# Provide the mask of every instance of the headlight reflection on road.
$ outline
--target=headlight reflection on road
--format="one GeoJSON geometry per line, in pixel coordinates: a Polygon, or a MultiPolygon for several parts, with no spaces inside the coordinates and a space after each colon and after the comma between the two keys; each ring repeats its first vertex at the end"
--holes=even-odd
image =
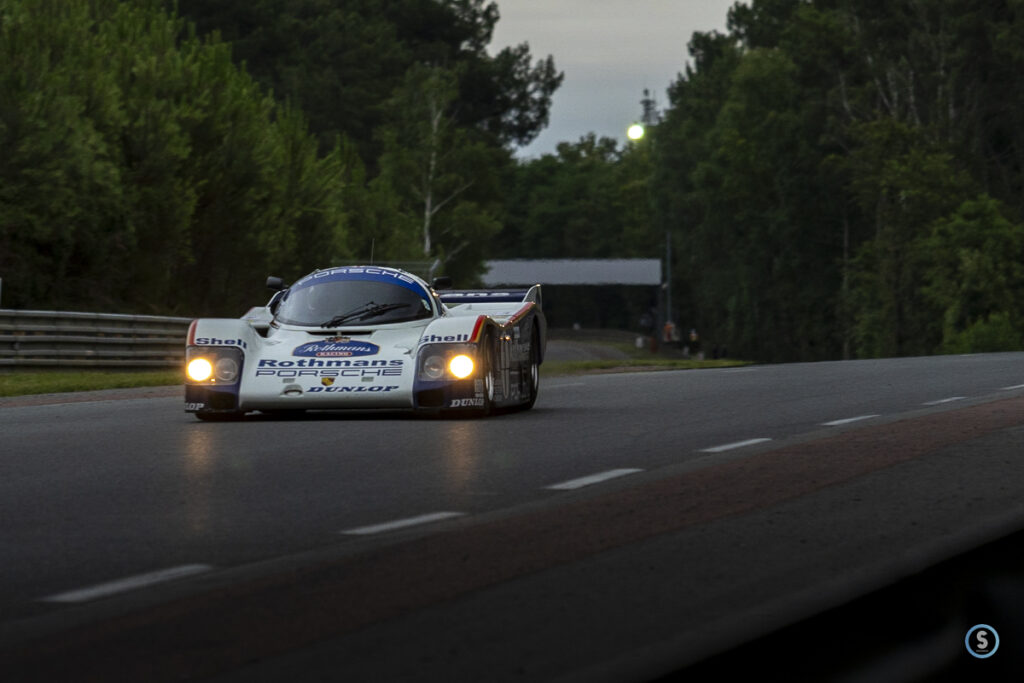
{"type": "Polygon", "coordinates": [[[445,446],[443,453],[445,477],[453,492],[464,493],[466,488],[472,485],[478,476],[480,459],[486,453],[480,420],[454,421],[445,423],[440,437],[445,446]]]}
{"type": "Polygon", "coordinates": [[[185,498],[184,503],[188,529],[193,532],[207,532],[210,526],[213,489],[213,479],[215,467],[215,448],[214,441],[216,436],[211,430],[203,429],[204,425],[198,423],[185,430],[184,461],[185,498]]]}

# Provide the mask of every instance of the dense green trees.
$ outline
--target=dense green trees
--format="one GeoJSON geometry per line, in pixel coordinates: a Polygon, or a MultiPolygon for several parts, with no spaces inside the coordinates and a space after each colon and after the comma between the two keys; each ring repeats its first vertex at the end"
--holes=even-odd
{"type": "MultiPolygon", "coordinates": [[[[588,135],[538,159],[515,162],[511,152],[545,126],[552,94],[562,80],[550,58],[534,60],[526,44],[488,53],[498,7],[480,0],[0,0],[0,265],[5,305],[232,315],[262,297],[258,281],[269,270],[289,278],[313,267],[350,259],[426,262],[469,283],[488,257],[661,257],[671,241],[674,320],[734,354],[774,361],[1019,348],[1024,339],[1024,90],[1024,5],[1018,0],[751,0],[732,7],[726,33],[696,33],[689,40],[691,60],[669,89],[668,108],[654,117],[646,139],[622,147],[588,135]]],[[[634,327],[653,295],[604,291],[595,296],[571,293],[602,324],[634,327]]]]}
{"type": "Polygon", "coordinates": [[[499,236],[497,248],[511,257],[558,258],[621,258],[647,256],[661,243],[651,230],[650,200],[647,191],[647,179],[650,173],[650,163],[645,146],[637,145],[620,150],[614,140],[587,135],[575,143],[559,143],[556,154],[522,165],[518,180],[508,194],[509,216],[505,230],[499,236]]]}
{"type": "MultiPolygon", "coordinates": [[[[1021,270],[1024,203],[1024,69],[1024,4],[1016,0],[870,0],[752,0],[732,7],[726,33],[696,33],[689,42],[691,62],[669,90],[669,106],[650,136],[650,237],[667,230],[673,241],[674,319],[701,331],[706,342],[728,346],[732,353],[767,360],[797,360],[1020,348],[1024,335],[1021,270]]],[[[571,191],[568,180],[581,170],[578,162],[561,153],[525,163],[518,173],[520,210],[511,212],[502,236],[507,246],[521,233],[543,250],[570,256],[549,223],[585,223],[567,229],[589,257],[603,255],[603,246],[632,228],[630,215],[610,213],[615,191],[601,185],[615,170],[591,171],[585,183],[597,196],[571,191]],[[563,191],[565,199],[545,201],[545,195],[563,191]]],[[[646,257],[661,255],[657,243],[648,238],[646,257]]],[[[606,158],[607,166],[621,167],[628,156],[606,158]]]]}
{"type": "Polygon", "coordinates": [[[246,73],[232,64],[229,45],[190,36],[183,20],[169,16],[154,2],[3,0],[0,4],[0,88],[0,272],[4,278],[4,305],[193,313],[238,311],[262,296],[256,274],[271,268],[294,272],[314,254],[345,258],[340,152],[320,155],[299,111],[276,105],[246,73]]]}
{"type": "Polygon", "coordinates": [[[512,165],[511,147],[531,141],[547,123],[551,96],[562,80],[551,57],[534,62],[526,44],[504,48],[492,56],[487,50],[498,15],[497,4],[481,0],[177,0],[181,14],[195,21],[200,33],[218,34],[231,41],[238,60],[280,100],[284,98],[301,106],[326,150],[341,136],[361,167],[348,176],[348,216],[353,227],[349,242],[356,257],[432,263],[460,281],[469,283],[479,273],[489,240],[500,228],[504,193],[501,178],[512,165]]]}
{"type": "Polygon", "coordinates": [[[156,0],[0,0],[0,275],[4,280],[4,306],[234,314],[264,297],[259,281],[269,271],[289,277],[350,259],[434,262],[451,274],[468,281],[479,272],[487,239],[500,229],[501,175],[512,164],[511,145],[528,141],[545,125],[552,91],[561,83],[550,58],[533,63],[525,44],[490,56],[486,51],[497,16],[496,5],[479,0],[204,0],[200,2],[156,0]]]}
{"type": "Polygon", "coordinates": [[[504,48],[492,57],[486,50],[499,15],[496,3],[485,0],[168,0],[197,25],[200,34],[216,32],[232,44],[237,57],[256,79],[271,89],[279,99],[289,98],[299,103],[310,119],[311,127],[329,147],[338,133],[353,140],[365,160],[377,159],[381,150],[374,134],[389,99],[407,78],[406,71],[418,64],[444,68],[457,75],[457,106],[454,116],[459,126],[488,134],[491,142],[523,144],[532,140],[547,122],[551,95],[562,81],[550,57],[533,62],[526,44],[504,48]]]}
{"type": "Polygon", "coordinates": [[[481,248],[500,227],[495,215],[501,194],[497,171],[509,161],[503,148],[488,145],[470,130],[460,126],[455,115],[458,82],[456,73],[439,67],[415,65],[408,70],[405,79],[385,105],[387,123],[377,130],[383,149],[380,179],[407,210],[408,222],[416,230],[405,239],[411,255],[424,259],[434,259],[445,265],[445,271],[463,281],[473,280],[482,262],[481,248]]]}

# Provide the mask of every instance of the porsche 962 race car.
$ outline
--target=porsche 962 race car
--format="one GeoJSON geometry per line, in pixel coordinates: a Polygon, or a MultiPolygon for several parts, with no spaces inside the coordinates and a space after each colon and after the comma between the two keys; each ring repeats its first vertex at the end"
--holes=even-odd
{"type": "Polygon", "coordinates": [[[447,283],[438,278],[432,286],[411,273],[388,267],[352,266],[317,270],[285,288],[280,278],[269,278],[267,284],[276,291],[266,306],[253,308],[242,319],[197,319],[189,326],[186,350],[186,410],[203,420],[233,418],[254,410],[269,413],[321,409],[378,408],[485,415],[502,408],[532,408],[537,396],[546,340],[546,324],[542,309],[540,284],[521,291],[473,290],[436,292],[447,283]]]}

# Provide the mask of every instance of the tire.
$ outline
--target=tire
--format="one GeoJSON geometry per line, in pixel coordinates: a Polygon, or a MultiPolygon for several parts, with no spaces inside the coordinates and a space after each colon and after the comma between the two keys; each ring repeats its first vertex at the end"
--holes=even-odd
{"type": "Polygon", "coordinates": [[[538,336],[534,331],[531,340],[528,361],[525,370],[521,367],[519,371],[520,390],[525,389],[526,400],[512,408],[513,411],[525,411],[531,409],[534,405],[539,392],[539,374],[540,356],[538,336]]]}
{"type": "Polygon", "coordinates": [[[521,407],[522,410],[528,410],[533,407],[538,396],[540,379],[539,374],[540,356],[538,335],[535,331],[531,337],[528,366],[527,371],[528,394],[528,399],[521,407]]]}
{"type": "Polygon", "coordinates": [[[481,362],[480,376],[483,382],[483,406],[474,413],[478,417],[483,417],[491,414],[495,411],[494,402],[496,383],[495,379],[494,340],[493,334],[486,334],[481,343],[481,351],[479,355],[481,362]]]}

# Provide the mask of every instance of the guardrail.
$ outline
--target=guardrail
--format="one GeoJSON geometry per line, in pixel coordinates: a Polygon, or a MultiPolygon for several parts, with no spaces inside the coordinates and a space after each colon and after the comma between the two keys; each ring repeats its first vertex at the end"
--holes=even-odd
{"type": "Polygon", "coordinates": [[[129,368],[178,366],[183,361],[185,341],[191,318],[53,311],[0,310],[0,369],[15,367],[74,367],[129,368]]]}

